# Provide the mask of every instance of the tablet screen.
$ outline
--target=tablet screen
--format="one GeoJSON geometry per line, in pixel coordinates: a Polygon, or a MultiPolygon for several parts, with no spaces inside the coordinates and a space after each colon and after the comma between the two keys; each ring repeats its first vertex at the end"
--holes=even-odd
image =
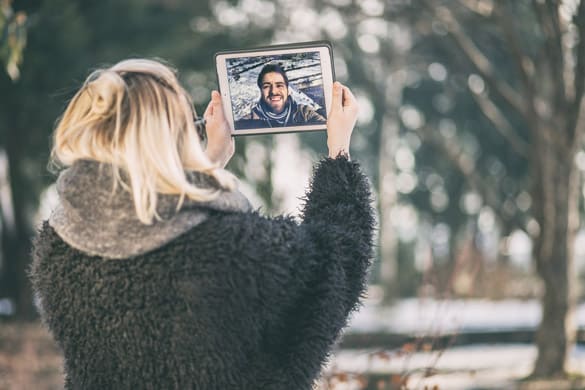
{"type": "Polygon", "coordinates": [[[327,114],[322,52],[314,47],[287,53],[240,53],[234,56],[227,55],[223,58],[229,94],[223,97],[229,99],[230,110],[225,115],[230,115],[235,135],[239,132],[246,133],[251,129],[260,132],[300,131],[307,129],[325,129],[327,114]]]}

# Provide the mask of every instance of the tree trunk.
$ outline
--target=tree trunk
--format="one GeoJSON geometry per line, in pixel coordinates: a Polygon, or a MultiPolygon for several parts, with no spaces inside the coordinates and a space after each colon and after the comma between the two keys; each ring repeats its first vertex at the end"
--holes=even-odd
{"type": "Polygon", "coordinates": [[[533,193],[535,214],[541,230],[535,241],[534,252],[538,273],[544,284],[542,300],[542,317],[537,336],[538,356],[532,376],[540,378],[565,376],[568,351],[574,341],[575,330],[572,319],[575,303],[575,298],[573,290],[575,274],[573,267],[573,250],[576,231],[578,227],[578,175],[571,149],[552,145],[547,142],[542,142],[537,148],[540,157],[534,159],[537,168],[535,177],[536,181],[533,193]]]}
{"type": "Polygon", "coordinates": [[[395,297],[398,291],[397,280],[398,265],[397,264],[397,250],[398,240],[391,219],[391,210],[397,200],[397,190],[395,184],[395,165],[394,160],[395,152],[398,142],[398,120],[384,115],[380,129],[379,158],[379,207],[380,229],[379,243],[380,247],[380,281],[384,292],[383,301],[384,304],[390,304],[395,297]]]}
{"type": "Polygon", "coordinates": [[[31,287],[26,273],[30,263],[30,244],[32,236],[28,222],[25,216],[25,198],[20,192],[27,188],[18,172],[19,166],[17,148],[11,148],[11,144],[7,142],[8,166],[8,184],[11,188],[14,222],[9,226],[3,220],[0,238],[0,245],[2,264],[0,279],[0,298],[8,298],[13,302],[15,309],[14,317],[19,320],[28,320],[35,316],[31,287]]]}

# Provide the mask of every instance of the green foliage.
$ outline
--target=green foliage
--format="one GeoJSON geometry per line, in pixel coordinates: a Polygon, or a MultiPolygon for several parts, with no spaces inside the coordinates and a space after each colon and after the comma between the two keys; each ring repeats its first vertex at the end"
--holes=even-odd
{"type": "Polygon", "coordinates": [[[0,3],[0,61],[4,64],[6,72],[12,80],[17,80],[20,75],[19,67],[22,62],[24,49],[26,45],[26,40],[27,36],[26,27],[27,15],[23,12],[14,12],[11,6],[11,0],[2,0],[0,3]]]}

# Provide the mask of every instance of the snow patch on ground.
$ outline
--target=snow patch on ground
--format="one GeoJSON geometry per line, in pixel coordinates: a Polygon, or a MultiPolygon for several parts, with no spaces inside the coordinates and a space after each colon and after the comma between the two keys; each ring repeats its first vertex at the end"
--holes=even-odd
{"type": "MultiPolygon", "coordinates": [[[[340,350],[334,353],[324,375],[344,373],[357,375],[371,373],[387,375],[388,379],[393,375],[408,376],[408,389],[420,389],[437,387],[442,390],[503,389],[517,389],[515,381],[530,375],[537,355],[536,346],[529,344],[477,344],[473,345],[450,347],[443,351],[425,351],[418,348],[406,354],[404,349],[395,351],[373,350],[340,350]],[[432,375],[424,376],[428,369],[432,369],[432,375]]],[[[458,332],[523,330],[536,329],[541,317],[540,301],[534,300],[505,300],[501,301],[479,300],[442,300],[413,298],[399,301],[392,307],[383,307],[366,302],[359,312],[354,314],[346,333],[388,332],[409,335],[437,335],[458,332]]],[[[585,346],[577,345],[570,353],[568,368],[570,372],[585,374],[585,346]]],[[[364,387],[349,374],[350,379],[327,388],[334,390],[358,390],[364,387]]],[[[585,304],[581,303],[577,307],[575,318],[577,326],[585,328],[585,304]]]]}
{"type": "MultiPolygon", "coordinates": [[[[374,351],[359,350],[349,351],[339,351],[335,353],[326,371],[326,375],[337,372],[342,372],[356,374],[367,373],[388,374],[389,378],[392,374],[409,375],[408,389],[417,389],[432,388],[436,385],[440,389],[458,390],[485,389],[515,389],[514,381],[530,375],[537,353],[535,345],[515,344],[497,345],[477,345],[451,348],[444,351],[419,352],[392,357],[381,357],[374,351]],[[433,369],[433,375],[426,377],[425,373],[429,367],[433,369]]],[[[573,372],[585,372],[585,347],[575,347],[571,354],[569,370],[573,372]]],[[[336,384],[334,390],[357,390],[361,388],[357,381],[336,384]]]]}
{"type": "MultiPolygon", "coordinates": [[[[471,331],[533,329],[538,326],[541,316],[540,302],[536,300],[507,300],[501,301],[479,300],[442,300],[413,298],[399,301],[394,306],[386,307],[367,304],[354,314],[347,332],[363,333],[374,332],[385,332],[411,334],[436,334],[471,331]]],[[[585,304],[580,304],[577,308],[575,317],[578,326],[585,327],[585,304]]]]}

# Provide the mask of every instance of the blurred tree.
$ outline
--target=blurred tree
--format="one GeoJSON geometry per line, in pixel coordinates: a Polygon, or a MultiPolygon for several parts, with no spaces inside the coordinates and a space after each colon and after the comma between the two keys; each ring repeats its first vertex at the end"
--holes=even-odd
{"type": "MultiPolygon", "coordinates": [[[[32,302],[30,294],[24,294],[18,286],[27,282],[24,271],[18,269],[13,260],[23,258],[28,255],[28,251],[23,250],[25,246],[18,244],[29,238],[21,229],[22,215],[21,210],[16,209],[20,206],[19,199],[14,199],[14,184],[18,182],[19,178],[15,177],[15,164],[13,140],[6,123],[0,123],[0,277],[0,297],[10,296],[14,303],[22,301],[32,302]]],[[[2,72],[0,76],[0,85],[3,94],[0,98],[0,102],[11,98],[10,91],[15,85],[20,76],[20,69],[23,53],[26,43],[26,27],[27,17],[25,12],[13,12],[10,0],[2,0],[0,4],[0,61],[5,65],[6,73],[2,72]]],[[[32,305],[27,303],[28,308],[32,305]]]]}
{"type": "Polygon", "coordinates": [[[405,126],[416,131],[426,143],[416,157],[435,156],[435,150],[447,157],[460,174],[453,188],[461,194],[470,191],[480,195],[485,205],[495,212],[505,230],[522,229],[533,238],[537,274],[543,279],[542,319],[537,336],[538,355],[533,374],[536,378],[564,375],[568,351],[575,338],[575,327],[571,320],[575,302],[574,241],[579,222],[579,196],[580,174],[574,161],[582,147],[585,118],[585,1],[522,0],[513,2],[497,0],[417,0],[412,5],[424,10],[414,24],[420,37],[414,52],[427,59],[428,77],[406,92],[405,97],[424,118],[421,126],[405,126]]]}

